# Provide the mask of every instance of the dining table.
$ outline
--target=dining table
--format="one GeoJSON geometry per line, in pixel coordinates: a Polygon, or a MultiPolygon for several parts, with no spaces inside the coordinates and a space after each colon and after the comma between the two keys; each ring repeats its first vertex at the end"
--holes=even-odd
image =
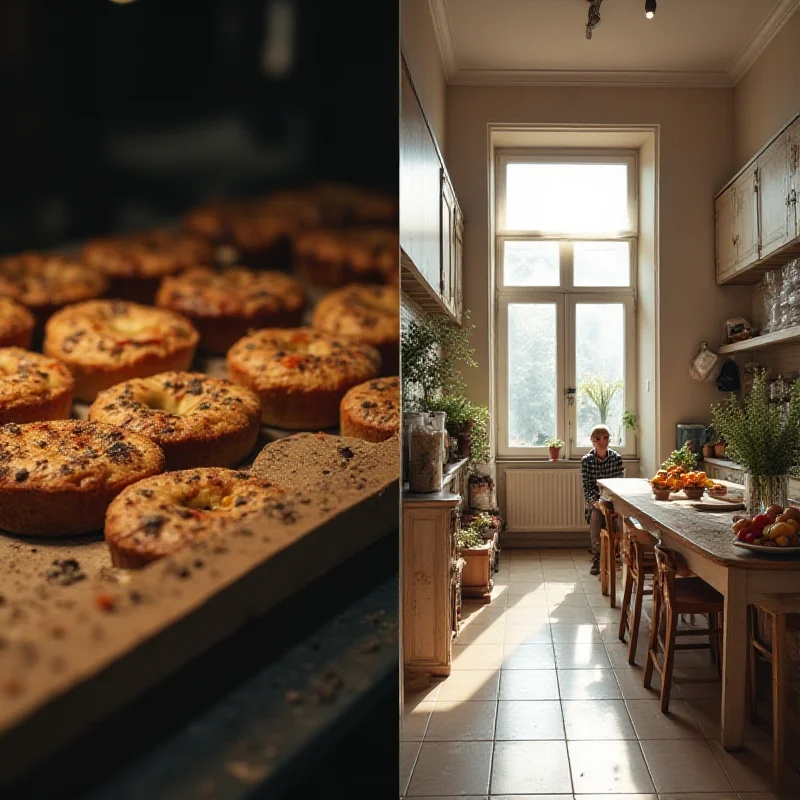
{"type": "MultiPolygon", "coordinates": [[[[776,555],[774,550],[765,548],[765,552],[756,552],[736,546],[732,528],[735,512],[720,500],[719,511],[700,510],[681,493],[674,494],[666,501],[655,499],[648,481],[641,478],[598,479],[602,495],[612,503],[616,514],[636,519],[639,525],[660,540],[662,545],[680,554],[692,572],[712,586],[724,596],[721,726],[721,742],[726,751],[742,750],[746,711],[745,705],[748,653],[747,613],[748,605],[779,601],[791,604],[800,600],[800,557],[796,554],[776,555]]],[[[720,481],[729,487],[742,488],[720,481]]]]}

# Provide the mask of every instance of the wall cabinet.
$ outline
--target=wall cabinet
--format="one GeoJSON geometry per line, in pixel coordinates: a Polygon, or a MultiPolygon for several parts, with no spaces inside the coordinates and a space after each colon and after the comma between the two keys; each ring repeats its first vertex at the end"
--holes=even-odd
{"type": "Polygon", "coordinates": [[[759,280],[764,270],[783,264],[800,253],[800,222],[797,199],[800,192],[800,118],[797,118],[774,138],[738,175],[715,199],[716,253],[716,282],[754,283],[759,280]]]}
{"type": "Polygon", "coordinates": [[[447,314],[461,323],[461,288],[463,217],[448,174],[405,65],[403,66],[400,119],[400,243],[403,253],[402,266],[402,288],[426,310],[447,314]]]}

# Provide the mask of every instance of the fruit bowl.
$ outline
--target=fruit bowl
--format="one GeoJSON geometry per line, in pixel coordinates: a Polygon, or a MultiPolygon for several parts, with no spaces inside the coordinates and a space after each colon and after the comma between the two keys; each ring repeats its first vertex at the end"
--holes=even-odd
{"type": "Polygon", "coordinates": [[[652,492],[655,499],[661,501],[668,501],[672,490],[669,488],[659,489],[661,488],[652,487],[652,492]]]}
{"type": "Polygon", "coordinates": [[[704,493],[705,489],[702,487],[684,487],[683,492],[687,499],[694,500],[700,500],[704,493]]]}
{"type": "Polygon", "coordinates": [[[735,537],[732,542],[734,546],[770,556],[795,556],[800,555],[800,547],[792,547],[764,546],[740,541],[735,537]]]}

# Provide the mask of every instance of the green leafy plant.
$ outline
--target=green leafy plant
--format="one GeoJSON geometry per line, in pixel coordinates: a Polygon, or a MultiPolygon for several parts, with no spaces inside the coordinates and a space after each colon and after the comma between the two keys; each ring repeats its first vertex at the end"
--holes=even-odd
{"type": "Polygon", "coordinates": [[[763,476],[788,475],[796,465],[800,464],[800,381],[795,381],[791,387],[788,411],[781,409],[780,405],[770,403],[768,391],[768,376],[766,370],[758,370],[754,375],[751,392],[741,404],[733,393],[729,399],[712,407],[712,421],[714,429],[727,444],[727,455],[740,464],[752,475],[763,476]]]}
{"type": "Polygon", "coordinates": [[[636,431],[638,423],[636,415],[631,412],[626,410],[623,414],[622,423],[625,429],[629,431],[636,431]]]}
{"type": "Polygon", "coordinates": [[[564,445],[564,441],[560,439],[551,437],[546,439],[544,445],[549,448],[562,448],[564,445]]]}
{"type": "Polygon", "coordinates": [[[595,375],[582,382],[578,388],[580,392],[588,397],[589,401],[597,407],[599,414],[601,424],[606,424],[612,401],[617,393],[622,390],[624,384],[622,380],[610,381],[595,375]]]}
{"type": "Polygon", "coordinates": [[[472,420],[473,425],[470,432],[471,442],[471,452],[470,459],[476,463],[486,463],[489,459],[489,412],[488,407],[476,404],[462,395],[442,394],[421,403],[422,409],[429,412],[444,411],[447,415],[447,421],[457,424],[464,424],[472,420]]]}
{"type": "Polygon", "coordinates": [[[456,541],[459,547],[468,549],[480,547],[484,545],[485,541],[480,532],[480,527],[476,525],[474,521],[468,525],[461,527],[456,537],[456,541]]]}
{"type": "Polygon", "coordinates": [[[470,323],[468,310],[464,315],[464,323],[459,326],[437,315],[429,315],[420,320],[412,320],[402,332],[401,342],[403,405],[407,410],[426,410],[426,405],[436,397],[445,387],[450,395],[462,394],[465,388],[461,366],[478,367],[473,357],[474,351],[469,344],[474,325],[470,323]]]}
{"type": "Polygon", "coordinates": [[[696,470],[698,462],[698,456],[689,448],[688,444],[684,444],[680,450],[674,450],[666,460],[661,464],[661,469],[668,469],[672,466],[677,466],[681,467],[688,472],[696,470]]]}

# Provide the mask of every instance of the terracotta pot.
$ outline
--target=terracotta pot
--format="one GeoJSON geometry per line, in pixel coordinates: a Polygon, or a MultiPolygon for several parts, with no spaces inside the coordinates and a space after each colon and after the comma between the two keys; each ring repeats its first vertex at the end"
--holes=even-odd
{"type": "Polygon", "coordinates": [[[560,452],[561,448],[559,447],[549,447],[550,460],[555,461],[559,460],[560,456],[560,452]]]}
{"type": "Polygon", "coordinates": [[[475,423],[471,420],[465,423],[447,423],[446,426],[448,432],[451,437],[456,439],[458,443],[458,450],[460,458],[469,458],[471,455],[471,431],[475,423]]]}
{"type": "Polygon", "coordinates": [[[715,451],[715,445],[707,444],[702,447],[702,454],[704,458],[714,457],[715,451]]]}
{"type": "Polygon", "coordinates": [[[691,500],[700,500],[704,493],[705,489],[702,487],[685,487],[683,490],[684,495],[691,500]]]}
{"type": "Polygon", "coordinates": [[[714,453],[715,457],[719,458],[723,458],[725,456],[726,448],[726,443],[716,443],[714,446],[714,453]]]}
{"type": "Polygon", "coordinates": [[[488,542],[481,547],[473,548],[460,548],[460,554],[465,562],[462,572],[461,581],[462,594],[466,597],[482,598],[486,602],[490,602],[492,583],[490,569],[490,557],[492,542],[488,542]]]}
{"type": "Polygon", "coordinates": [[[667,501],[670,499],[671,489],[659,489],[653,488],[652,491],[655,499],[661,501],[667,501]]]}

